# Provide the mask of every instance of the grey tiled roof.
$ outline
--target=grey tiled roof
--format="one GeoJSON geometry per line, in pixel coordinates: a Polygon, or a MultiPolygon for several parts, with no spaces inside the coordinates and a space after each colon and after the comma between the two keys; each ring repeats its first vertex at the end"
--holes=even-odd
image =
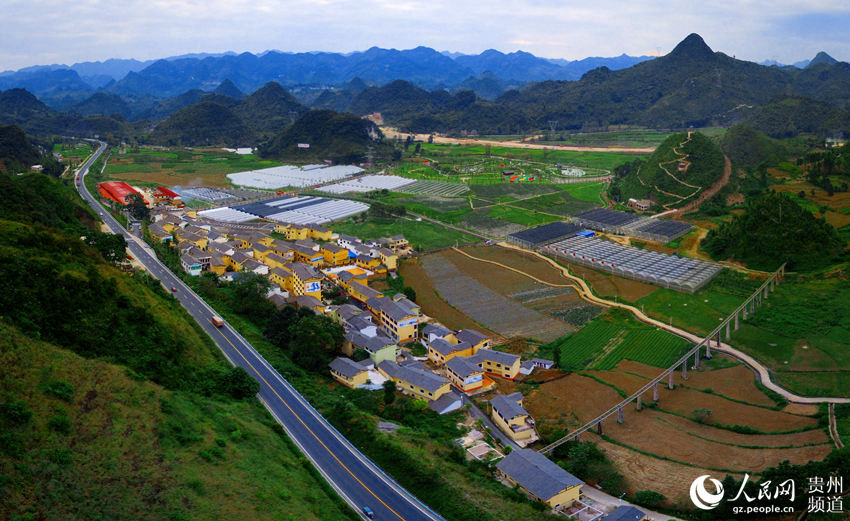
{"type": "Polygon", "coordinates": [[[382,303],[381,310],[389,317],[396,321],[404,320],[406,317],[413,316],[414,314],[390,299],[384,298],[382,303]]]}
{"type": "Polygon", "coordinates": [[[490,339],[488,337],[479,332],[475,330],[469,329],[465,329],[457,332],[456,335],[457,339],[462,342],[467,342],[471,345],[476,345],[482,341],[490,339]]]}
{"type": "Polygon", "coordinates": [[[629,506],[623,505],[613,511],[603,518],[604,521],[639,521],[645,518],[647,516],[644,512],[633,506],[627,505],[629,506]]]}
{"type": "Polygon", "coordinates": [[[366,369],[361,365],[348,358],[342,357],[338,357],[329,364],[329,367],[347,378],[352,378],[366,369]]]}
{"type": "Polygon", "coordinates": [[[500,363],[507,366],[512,366],[516,360],[520,358],[518,355],[487,349],[481,349],[473,356],[468,359],[470,361],[476,363],[482,363],[486,360],[497,363],[500,363]]]}
{"type": "Polygon", "coordinates": [[[464,379],[476,373],[480,373],[482,370],[477,366],[468,362],[463,357],[455,357],[446,362],[446,367],[460,377],[464,379]]]}
{"type": "Polygon", "coordinates": [[[392,362],[384,361],[378,364],[378,368],[394,379],[403,380],[428,391],[433,392],[437,390],[449,381],[444,378],[439,376],[427,370],[408,366],[400,366],[392,362]]]}
{"type": "Polygon", "coordinates": [[[430,402],[428,407],[439,414],[444,414],[459,409],[463,404],[461,396],[457,393],[453,391],[450,391],[436,400],[430,402]]]}
{"type": "Polygon", "coordinates": [[[471,346],[467,343],[452,344],[441,338],[437,338],[428,344],[431,348],[441,355],[446,356],[454,352],[470,348],[471,346]]]}
{"type": "Polygon", "coordinates": [[[383,335],[379,335],[372,337],[364,335],[357,331],[352,331],[345,333],[345,338],[355,346],[363,349],[373,354],[389,346],[394,346],[395,342],[383,335]]]}
{"type": "Polygon", "coordinates": [[[509,476],[521,486],[538,497],[547,500],[567,488],[578,485],[583,485],[584,482],[563,469],[541,454],[531,449],[516,449],[509,454],[497,464],[497,468],[509,476]]]}
{"type": "Polygon", "coordinates": [[[490,402],[494,410],[499,413],[502,417],[508,420],[520,416],[527,416],[528,412],[518,403],[522,398],[521,393],[513,393],[509,395],[499,395],[490,400],[490,402]]]}
{"type": "Polygon", "coordinates": [[[452,331],[439,324],[427,324],[422,330],[422,335],[427,338],[429,335],[433,334],[437,335],[442,338],[452,333],[452,331]]]}

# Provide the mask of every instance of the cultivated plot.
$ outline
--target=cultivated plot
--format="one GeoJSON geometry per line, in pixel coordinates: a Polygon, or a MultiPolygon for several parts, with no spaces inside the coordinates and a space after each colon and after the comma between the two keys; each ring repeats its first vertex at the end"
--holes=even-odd
{"type": "Polygon", "coordinates": [[[556,338],[569,328],[564,323],[527,308],[516,302],[505,297],[486,287],[471,277],[464,274],[448,259],[440,255],[432,255],[422,259],[422,264],[429,278],[442,298],[450,304],[484,326],[504,336],[537,338],[543,340],[549,340],[556,338]]]}

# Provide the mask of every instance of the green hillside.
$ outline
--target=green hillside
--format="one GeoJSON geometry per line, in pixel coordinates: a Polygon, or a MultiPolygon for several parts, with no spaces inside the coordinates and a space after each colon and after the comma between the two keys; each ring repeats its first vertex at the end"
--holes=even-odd
{"type": "Polygon", "coordinates": [[[646,161],[641,163],[635,168],[618,169],[617,173],[618,177],[612,184],[609,192],[612,198],[624,201],[630,198],[642,199],[648,198],[666,207],[677,207],[692,200],[722,176],[724,167],[723,153],[717,145],[700,132],[673,134],[664,141],[646,161]]]}
{"type": "Polygon", "coordinates": [[[825,102],[798,96],[786,96],[766,105],[757,108],[745,118],[743,123],[774,138],[786,138],[804,134],[822,138],[842,134],[850,134],[850,111],[844,110],[825,102]]]}
{"type": "Polygon", "coordinates": [[[231,368],[211,341],[162,285],[142,272],[124,274],[112,262],[124,258],[123,238],[93,230],[94,217],[69,187],[44,175],[0,176],[0,204],[6,209],[0,222],[0,276],[6,283],[0,298],[0,470],[0,520],[63,519],[156,520],[234,518],[264,520],[295,519],[351,519],[351,513],[316,474],[256,400],[251,399],[259,386],[241,369],[231,368]]]}
{"type": "Polygon", "coordinates": [[[177,145],[191,146],[224,144],[231,145],[252,145],[253,138],[252,133],[241,119],[236,115],[232,109],[222,104],[211,101],[203,101],[179,110],[158,124],[147,140],[152,143],[172,146],[177,145]]]}
{"type": "Polygon", "coordinates": [[[749,268],[763,270],[775,270],[784,262],[788,262],[788,269],[795,271],[809,271],[827,266],[836,261],[843,250],[843,244],[834,228],[821,218],[817,218],[801,207],[788,194],[772,192],[761,197],[748,200],[744,214],[737,215],[730,221],[709,232],[702,246],[714,259],[733,259],[745,263],[749,268]]]}
{"type": "Polygon", "coordinates": [[[304,114],[289,128],[276,136],[265,146],[260,149],[261,156],[298,161],[311,161],[327,159],[342,163],[362,162],[365,158],[369,147],[373,148],[376,157],[387,156],[391,151],[391,146],[380,141],[382,136],[376,125],[370,121],[353,115],[326,110],[313,110],[304,114]],[[309,144],[309,148],[298,148],[300,143],[309,144]]]}
{"type": "Polygon", "coordinates": [[[342,506],[258,402],[171,391],[135,375],[123,367],[95,359],[86,359],[56,345],[35,339],[0,320],[0,436],[0,518],[12,521],[30,520],[102,519],[111,521],[215,519],[268,520],[342,520],[354,518],[346,506],[342,506]]]}
{"type": "Polygon", "coordinates": [[[770,137],[763,132],[755,129],[745,124],[739,124],[730,128],[720,139],[720,145],[724,152],[730,159],[735,167],[754,167],[763,163],[773,164],[805,151],[794,142],[781,140],[770,137]]]}

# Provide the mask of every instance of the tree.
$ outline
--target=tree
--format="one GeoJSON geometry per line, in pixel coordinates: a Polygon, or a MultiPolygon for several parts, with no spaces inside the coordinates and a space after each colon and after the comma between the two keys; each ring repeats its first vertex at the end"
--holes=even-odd
{"type": "Polygon", "coordinates": [[[651,490],[642,490],[635,493],[635,502],[642,505],[652,508],[655,508],[659,506],[666,500],[666,496],[658,492],[651,490]]]}
{"type": "Polygon", "coordinates": [[[384,382],[383,386],[384,394],[384,403],[388,405],[394,402],[396,395],[395,396],[396,388],[396,384],[393,380],[389,379],[384,382]]]}
{"type": "Polygon", "coordinates": [[[126,208],[132,217],[139,220],[144,220],[149,219],[150,211],[141,195],[135,193],[131,193],[125,197],[127,204],[126,208]]]}
{"type": "Polygon", "coordinates": [[[263,323],[273,308],[273,304],[266,299],[266,295],[271,287],[271,282],[266,278],[260,275],[252,273],[242,273],[231,285],[232,290],[231,301],[234,310],[241,314],[249,316],[256,320],[263,323]]]}
{"type": "Polygon", "coordinates": [[[412,287],[408,286],[404,286],[402,293],[406,296],[405,297],[414,302],[415,302],[417,296],[415,291],[412,287]]]}
{"type": "Polygon", "coordinates": [[[707,421],[712,414],[712,410],[705,408],[699,408],[692,411],[692,415],[695,421],[699,423],[703,423],[707,421]]]}
{"type": "Polygon", "coordinates": [[[96,249],[104,259],[110,262],[117,263],[125,258],[126,245],[126,241],[122,235],[118,234],[104,233],[96,230],[92,230],[87,233],[85,242],[90,246],[96,249]]]}
{"type": "Polygon", "coordinates": [[[237,399],[242,399],[255,396],[260,390],[260,384],[243,368],[239,366],[235,366],[226,372],[222,377],[219,388],[222,392],[237,399]]]}

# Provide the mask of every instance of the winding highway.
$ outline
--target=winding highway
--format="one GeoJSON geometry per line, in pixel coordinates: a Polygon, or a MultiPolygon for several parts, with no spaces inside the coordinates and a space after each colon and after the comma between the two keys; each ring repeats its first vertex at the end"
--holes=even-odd
{"type": "Polygon", "coordinates": [[[396,521],[443,521],[442,517],[428,508],[388,476],[375,464],[361,453],[331,425],[237,332],[227,323],[221,328],[213,326],[211,319],[217,313],[157,259],[152,249],[122,227],[97,201],[85,187],[84,177],[91,165],[107,148],[107,144],[99,141],[99,148],[82,166],[75,181],[76,187],[83,199],[94,208],[112,232],[124,236],[130,253],[168,289],[173,291],[174,296],[210,336],[231,363],[242,367],[262,385],[258,397],[273,416],[283,427],[288,435],[332,487],[361,517],[366,518],[363,507],[368,507],[374,514],[374,519],[396,521]]]}

